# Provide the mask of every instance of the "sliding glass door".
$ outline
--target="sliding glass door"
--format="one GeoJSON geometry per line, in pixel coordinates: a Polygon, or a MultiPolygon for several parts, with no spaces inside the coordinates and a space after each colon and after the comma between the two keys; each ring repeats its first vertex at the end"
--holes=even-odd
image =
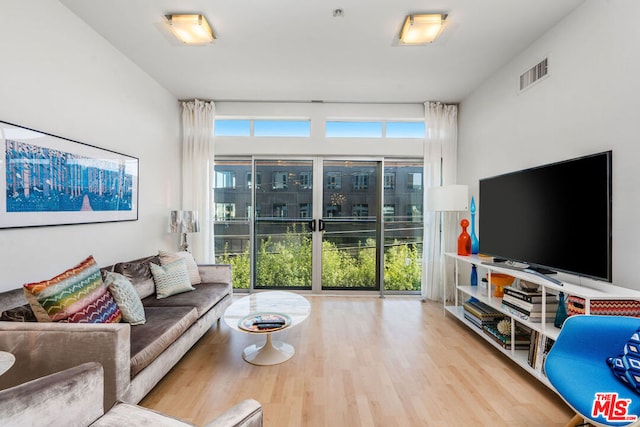
{"type": "Polygon", "coordinates": [[[254,164],[255,168],[254,197],[255,202],[254,241],[254,267],[255,277],[254,288],[259,289],[269,288],[312,289],[312,235],[314,222],[312,217],[313,213],[313,160],[256,160],[254,164]]]}
{"type": "Polygon", "coordinates": [[[400,292],[420,291],[423,223],[422,209],[422,160],[338,159],[310,157],[294,159],[237,159],[216,161],[214,198],[215,212],[214,225],[216,262],[232,263],[234,288],[277,289],[287,288],[317,292],[341,290],[400,292]]]}
{"type": "Polygon", "coordinates": [[[383,208],[384,262],[384,291],[388,293],[393,292],[419,292],[421,288],[424,222],[423,211],[423,160],[408,160],[390,159],[384,161],[383,192],[383,208]]]}
{"type": "Polygon", "coordinates": [[[323,160],[322,213],[322,234],[321,279],[322,289],[346,289],[379,290],[379,279],[377,266],[379,265],[378,245],[380,234],[379,209],[381,196],[379,190],[380,161],[336,160],[323,160]]]}

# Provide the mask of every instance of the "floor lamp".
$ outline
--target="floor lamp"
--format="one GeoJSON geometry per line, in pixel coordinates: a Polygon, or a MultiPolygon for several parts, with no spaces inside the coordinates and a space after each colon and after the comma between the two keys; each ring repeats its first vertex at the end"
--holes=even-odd
{"type": "Polygon", "coordinates": [[[446,185],[448,186],[431,187],[427,189],[427,211],[440,212],[440,226],[439,230],[440,248],[440,257],[439,262],[440,274],[440,278],[443,284],[443,301],[446,301],[446,284],[444,274],[445,259],[444,255],[445,251],[446,236],[445,219],[445,212],[449,213],[456,212],[456,221],[458,218],[458,213],[464,211],[468,211],[468,186],[464,185],[446,185]]]}

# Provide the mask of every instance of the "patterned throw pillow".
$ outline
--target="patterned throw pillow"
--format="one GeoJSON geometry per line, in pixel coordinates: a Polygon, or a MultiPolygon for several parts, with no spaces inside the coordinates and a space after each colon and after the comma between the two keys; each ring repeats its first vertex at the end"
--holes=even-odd
{"type": "Polygon", "coordinates": [[[198,268],[197,264],[191,253],[187,251],[175,252],[169,252],[161,250],[160,249],[159,254],[160,262],[163,266],[173,262],[179,259],[184,259],[185,261],[191,284],[193,285],[201,283],[201,279],[198,268]]]}
{"type": "Polygon", "coordinates": [[[180,293],[195,290],[191,285],[185,262],[185,260],[181,258],[171,263],[161,266],[151,263],[150,265],[152,274],[153,274],[156,286],[156,298],[161,299],[180,293]]]}
{"type": "Polygon", "coordinates": [[[105,284],[115,300],[119,308],[122,313],[123,321],[133,325],[145,324],[146,320],[144,309],[142,302],[132,283],[124,276],[120,274],[111,272],[106,272],[105,284]]]}
{"type": "Polygon", "coordinates": [[[115,323],[120,322],[122,315],[116,303],[104,284],[101,278],[100,270],[93,257],[89,256],[84,261],[49,280],[36,283],[25,284],[23,288],[26,298],[39,321],[52,321],[76,323],[115,323]],[[48,320],[43,317],[47,316],[48,320]]]}
{"type": "Polygon", "coordinates": [[[607,363],[612,370],[615,376],[631,388],[640,393],[640,328],[638,328],[632,335],[623,348],[623,354],[621,354],[616,357],[611,357],[607,359],[607,363]]]}

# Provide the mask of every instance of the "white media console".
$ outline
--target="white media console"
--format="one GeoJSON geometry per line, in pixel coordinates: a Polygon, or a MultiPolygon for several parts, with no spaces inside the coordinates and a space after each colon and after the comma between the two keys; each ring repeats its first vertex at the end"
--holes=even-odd
{"type": "MultiPolygon", "coordinates": [[[[586,314],[590,314],[591,301],[598,300],[640,300],[640,292],[606,283],[602,286],[590,286],[565,282],[560,275],[561,285],[548,280],[539,275],[500,266],[496,264],[485,264],[492,259],[476,255],[462,256],[452,253],[446,253],[445,256],[454,259],[454,273],[455,291],[451,302],[451,295],[447,295],[447,276],[443,277],[444,295],[443,299],[445,312],[451,314],[536,378],[546,385],[550,385],[544,374],[542,362],[530,367],[530,350],[515,349],[515,330],[518,323],[529,329],[537,331],[541,342],[547,339],[556,340],[560,331],[552,322],[533,322],[524,320],[502,308],[502,299],[493,295],[490,275],[494,273],[500,273],[512,276],[516,279],[538,284],[543,294],[550,294],[557,295],[560,291],[567,295],[573,295],[584,299],[586,314]],[[503,348],[481,329],[465,318],[464,314],[463,303],[472,297],[499,311],[511,321],[511,348],[503,348]],[[464,264],[468,264],[465,272],[470,265],[476,265],[478,272],[478,286],[470,286],[470,274],[460,274],[464,264]],[[481,279],[489,274],[489,280],[485,283],[481,279]]],[[[543,312],[545,312],[546,298],[542,298],[543,312]]],[[[543,351],[534,347],[533,351],[543,351]]]]}

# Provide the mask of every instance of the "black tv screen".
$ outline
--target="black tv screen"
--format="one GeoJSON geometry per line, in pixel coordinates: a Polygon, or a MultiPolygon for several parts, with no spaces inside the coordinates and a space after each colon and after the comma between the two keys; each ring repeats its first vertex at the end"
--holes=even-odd
{"type": "Polygon", "coordinates": [[[612,278],[612,240],[611,236],[612,214],[612,151],[601,153],[483,179],[479,183],[479,197],[478,216],[480,253],[502,259],[528,264],[532,267],[564,272],[611,282],[612,278]]]}

